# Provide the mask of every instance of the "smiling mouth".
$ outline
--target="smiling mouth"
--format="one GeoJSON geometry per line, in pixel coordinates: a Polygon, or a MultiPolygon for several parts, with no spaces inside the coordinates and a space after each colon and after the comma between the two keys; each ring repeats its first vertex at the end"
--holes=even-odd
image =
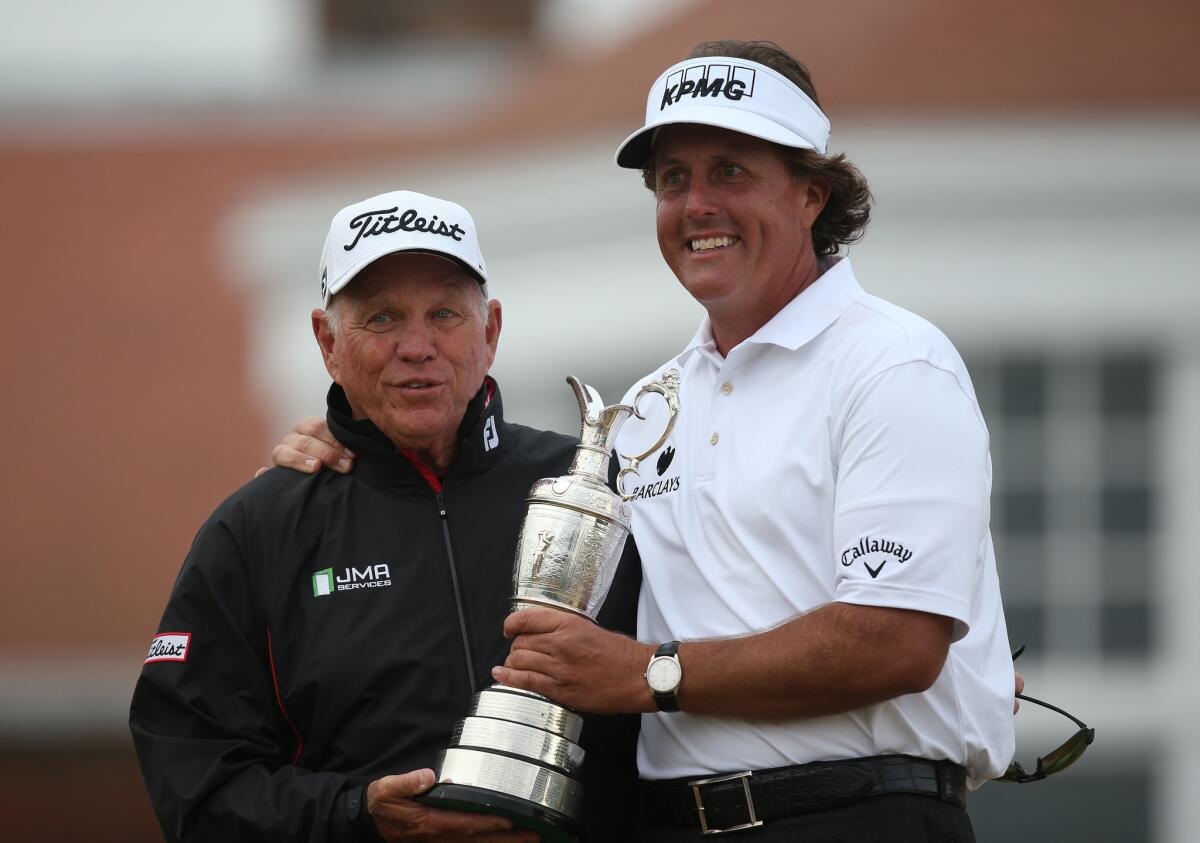
{"type": "Polygon", "coordinates": [[[688,243],[692,252],[697,253],[705,252],[725,248],[733,245],[739,241],[739,238],[730,236],[725,236],[721,237],[712,237],[701,239],[693,239],[688,243]]]}
{"type": "Polygon", "coordinates": [[[440,385],[435,382],[411,380],[413,381],[406,381],[395,384],[395,387],[406,390],[419,391],[429,389],[440,385]]]}

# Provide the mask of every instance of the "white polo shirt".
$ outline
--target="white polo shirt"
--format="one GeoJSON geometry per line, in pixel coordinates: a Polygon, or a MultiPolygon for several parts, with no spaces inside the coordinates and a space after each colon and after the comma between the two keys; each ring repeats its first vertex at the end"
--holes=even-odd
{"type": "MultiPolygon", "coordinates": [[[[955,761],[967,767],[972,787],[1003,772],[1013,755],[1013,674],[989,528],[991,471],[987,431],[963,362],[947,338],[927,321],[862,291],[847,259],[840,259],[756,333],[721,358],[706,319],[685,351],[643,380],[677,367],[681,376],[681,413],[671,439],[624,485],[635,492],[632,527],[645,568],[637,621],[639,640],[656,642],[742,635],[764,630],[831,601],[919,610],[954,618],[954,640],[942,673],[930,689],[844,714],[784,722],[763,722],[683,713],[643,715],[638,757],[642,778],[673,778],[892,753],[955,761]]],[[[650,423],[625,426],[617,451],[637,454],[663,429],[664,403],[649,395],[641,403],[650,423]]]]}

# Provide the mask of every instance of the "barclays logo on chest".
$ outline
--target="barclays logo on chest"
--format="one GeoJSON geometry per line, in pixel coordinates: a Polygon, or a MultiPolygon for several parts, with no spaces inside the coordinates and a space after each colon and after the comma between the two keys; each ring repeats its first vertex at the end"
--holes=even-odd
{"type": "MultiPolygon", "coordinates": [[[[677,492],[680,487],[680,480],[678,474],[640,485],[634,488],[629,500],[634,501],[677,492]]],[[[655,465],[657,476],[662,477],[673,464],[676,452],[673,446],[669,445],[660,452],[655,465]]]]}

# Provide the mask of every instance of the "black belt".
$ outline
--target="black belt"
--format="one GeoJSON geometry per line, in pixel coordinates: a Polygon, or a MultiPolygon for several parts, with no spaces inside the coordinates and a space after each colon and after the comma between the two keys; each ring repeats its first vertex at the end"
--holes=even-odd
{"type": "Polygon", "coordinates": [[[935,761],[904,755],[880,756],[800,765],[697,779],[641,780],[641,820],[648,826],[697,829],[707,834],[759,826],[763,821],[839,807],[872,796],[891,794],[915,794],[933,797],[965,808],[965,769],[950,761],[935,761]]]}

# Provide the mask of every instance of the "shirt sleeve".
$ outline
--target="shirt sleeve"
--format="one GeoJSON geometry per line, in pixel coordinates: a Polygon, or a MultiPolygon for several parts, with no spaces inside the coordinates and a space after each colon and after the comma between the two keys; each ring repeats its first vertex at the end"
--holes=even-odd
{"type": "Polygon", "coordinates": [[[954,641],[967,634],[970,600],[979,571],[980,548],[987,538],[991,473],[987,433],[973,396],[953,373],[919,360],[894,366],[870,378],[849,400],[841,432],[834,520],[835,601],[918,610],[955,619],[954,641]]]}
{"type": "Polygon", "coordinates": [[[200,529],[173,588],[155,640],[134,691],[129,724],[150,798],[167,840],[348,841],[380,841],[365,806],[363,783],[338,773],[312,771],[297,765],[298,740],[277,704],[271,670],[269,631],[256,605],[256,587],[247,573],[239,505],[227,503],[200,529]]]}

